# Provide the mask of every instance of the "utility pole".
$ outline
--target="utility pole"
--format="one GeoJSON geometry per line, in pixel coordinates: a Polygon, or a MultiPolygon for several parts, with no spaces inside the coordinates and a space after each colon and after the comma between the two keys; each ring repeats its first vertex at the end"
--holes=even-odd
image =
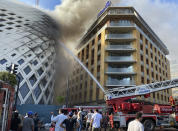
{"type": "Polygon", "coordinates": [[[67,87],[66,92],[66,107],[68,107],[68,103],[69,97],[68,99],[69,95],[69,77],[67,75],[67,78],[66,81],[67,79],[66,84],[66,89],[67,87]]]}

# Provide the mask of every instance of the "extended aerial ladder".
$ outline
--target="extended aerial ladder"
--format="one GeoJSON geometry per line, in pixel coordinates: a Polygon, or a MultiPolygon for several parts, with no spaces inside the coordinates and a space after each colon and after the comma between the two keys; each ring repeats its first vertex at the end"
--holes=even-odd
{"type": "Polygon", "coordinates": [[[178,87],[178,79],[172,79],[174,80],[169,80],[158,82],[153,83],[149,84],[142,85],[126,88],[116,88],[110,89],[105,92],[105,96],[106,102],[108,105],[112,105],[115,112],[119,111],[118,110],[118,106],[123,102],[129,99],[139,96],[144,95],[146,97],[151,93],[160,91],[176,87],[178,87]]]}

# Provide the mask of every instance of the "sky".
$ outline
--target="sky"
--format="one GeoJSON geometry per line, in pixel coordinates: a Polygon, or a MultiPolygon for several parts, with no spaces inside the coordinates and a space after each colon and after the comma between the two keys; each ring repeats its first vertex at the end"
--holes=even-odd
{"type": "MultiPolygon", "coordinates": [[[[39,0],[39,6],[43,8],[44,9],[50,10],[54,10],[55,6],[61,4],[61,0],[39,0]]],[[[29,5],[35,6],[35,1],[37,0],[17,0],[20,1],[29,5]]]]}
{"type": "MultiPolygon", "coordinates": [[[[119,5],[123,4],[124,5],[133,6],[153,30],[165,44],[168,48],[170,52],[169,56],[168,54],[168,59],[170,60],[171,64],[171,71],[173,75],[178,77],[178,57],[177,59],[178,53],[178,34],[178,0],[111,0],[114,4],[119,5]]],[[[72,35],[77,33],[75,31],[77,30],[79,26],[75,26],[80,24],[80,27],[82,27],[82,25],[88,25],[88,23],[87,23],[90,19],[94,20],[96,17],[98,10],[93,11],[95,7],[96,8],[102,9],[106,0],[40,0],[39,5],[41,8],[49,10],[54,13],[61,23],[65,23],[62,25],[69,30],[72,35]],[[104,2],[101,4],[99,3],[104,2]],[[86,8],[89,7],[91,8],[86,8]]],[[[18,0],[31,5],[35,5],[35,0],[18,0]]],[[[79,32],[84,32],[85,28],[79,28],[81,29],[77,31],[79,32]]],[[[76,36],[75,38],[79,39],[80,38],[76,36]]]]}
{"type": "MultiPolygon", "coordinates": [[[[54,10],[56,5],[60,5],[61,4],[61,0],[39,0],[39,6],[45,9],[52,10],[54,10]]],[[[27,4],[32,5],[34,6],[35,4],[35,0],[17,0],[27,4]]],[[[161,0],[162,3],[171,3],[178,4],[178,0],[161,0]]],[[[153,2],[158,1],[156,0],[149,0],[153,2]]],[[[141,0],[143,1],[145,0],[141,0]]]]}

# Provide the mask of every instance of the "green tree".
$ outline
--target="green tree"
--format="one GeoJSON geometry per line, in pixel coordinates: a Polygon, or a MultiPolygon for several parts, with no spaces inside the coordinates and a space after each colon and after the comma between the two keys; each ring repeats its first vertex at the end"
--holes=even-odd
{"type": "Polygon", "coordinates": [[[61,104],[64,102],[65,98],[62,96],[57,96],[57,101],[60,105],[61,104]]]}
{"type": "Polygon", "coordinates": [[[7,72],[3,71],[5,72],[0,72],[0,80],[1,80],[9,84],[14,87],[16,84],[17,86],[17,82],[16,77],[14,74],[9,74],[11,73],[7,72]]]}

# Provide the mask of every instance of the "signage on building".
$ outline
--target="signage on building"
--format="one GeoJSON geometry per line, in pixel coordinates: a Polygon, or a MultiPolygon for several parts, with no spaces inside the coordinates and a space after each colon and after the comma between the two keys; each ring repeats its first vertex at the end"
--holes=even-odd
{"type": "Polygon", "coordinates": [[[101,13],[102,15],[104,11],[110,6],[111,6],[111,1],[107,1],[104,8],[98,13],[97,17],[101,16],[101,13]]]}

